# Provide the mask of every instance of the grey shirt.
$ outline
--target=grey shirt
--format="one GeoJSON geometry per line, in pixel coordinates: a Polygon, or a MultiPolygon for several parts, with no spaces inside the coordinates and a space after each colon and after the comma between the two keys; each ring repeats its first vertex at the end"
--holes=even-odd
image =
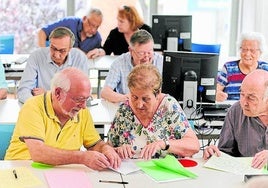
{"type": "Polygon", "coordinates": [[[219,149],[224,152],[236,157],[253,157],[257,153],[264,150],[268,149],[268,132],[265,126],[258,117],[248,117],[244,115],[239,101],[238,101],[228,110],[221,132],[218,145],[219,149]]]}
{"type": "Polygon", "coordinates": [[[67,67],[75,67],[79,69],[88,74],[88,59],[84,52],[79,49],[75,48],[71,49],[64,64],[59,66],[52,61],[50,55],[50,51],[49,47],[44,48],[39,48],[29,56],[23,75],[20,82],[17,95],[20,102],[24,103],[26,100],[32,96],[31,90],[38,87],[46,90],[50,90],[50,82],[54,74],[59,71],[67,67]]]}

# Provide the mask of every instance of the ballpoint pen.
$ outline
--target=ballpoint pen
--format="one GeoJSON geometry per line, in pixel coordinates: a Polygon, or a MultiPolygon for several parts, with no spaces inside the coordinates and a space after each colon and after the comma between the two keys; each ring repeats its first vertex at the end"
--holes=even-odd
{"type": "Polygon", "coordinates": [[[18,177],[15,169],[14,168],[13,173],[15,178],[17,179],[18,177]]]}
{"type": "Polygon", "coordinates": [[[117,181],[105,180],[99,180],[99,182],[106,183],[110,183],[123,184],[128,184],[128,182],[121,181],[117,181]]]}

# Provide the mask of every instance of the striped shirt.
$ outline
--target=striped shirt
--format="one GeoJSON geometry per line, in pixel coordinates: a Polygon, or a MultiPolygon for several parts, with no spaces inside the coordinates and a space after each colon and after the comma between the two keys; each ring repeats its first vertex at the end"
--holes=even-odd
{"type": "MultiPolygon", "coordinates": [[[[238,61],[233,61],[225,63],[222,69],[218,74],[217,79],[217,83],[225,87],[223,91],[228,94],[228,96],[227,100],[239,100],[240,98],[240,87],[242,82],[246,75],[247,74],[242,73],[239,67],[239,61],[241,60],[236,60],[238,61]]],[[[261,69],[266,70],[268,71],[268,63],[260,61],[259,60],[257,69],[261,69]]]]}

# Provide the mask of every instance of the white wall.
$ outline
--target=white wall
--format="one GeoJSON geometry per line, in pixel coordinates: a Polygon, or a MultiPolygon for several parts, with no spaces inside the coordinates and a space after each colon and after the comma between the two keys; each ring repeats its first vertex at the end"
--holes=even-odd
{"type": "MultiPolygon", "coordinates": [[[[237,24],[240,24],[240,32],[253,31],[260,32],[264,35],[266,40],[266,45],[268,41],[268,18],[267,14],[268,6],[268,1],[266,0],[242,0],[241,3],[242,9],[241,13],[240,22],[237,24]]],[[[262,59],[263,59],[268,62],[268,53],[267,51],[262,55],[262,59]]]]}

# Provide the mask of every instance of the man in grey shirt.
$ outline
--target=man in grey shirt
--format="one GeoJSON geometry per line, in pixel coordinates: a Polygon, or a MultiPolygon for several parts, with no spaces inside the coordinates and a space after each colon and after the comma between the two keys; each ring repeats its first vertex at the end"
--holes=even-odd
{"type": "Polygon", "coordinates": [[[147,63],[151,63],[156,66],[162,75],[163,61],[163,56],[153,51],[154,42],[151,34],[144,30],[138,30],[132,35],[130,39],[129,52],[123,54],[118,57],[112,64],[108,74],[106,78],[104,86],[101,92],[101,97],[109,101],[114,102],[122,102],[128,99],[129,90],[127,86],[127,77],[129,73],[130,73],[134,66],[141,64],[147,63]]]}
{"type": "Polygon", "coordinates": [[[252,163],[252,167],[257,168],[261,168],[267,164],[268,158],[268,129],[267,131],[268,123],[268,72],[264,70],[257,69],[246,76],[242,83],[241,88],[240,97],[240,101],[236,102],[228,111],[221,131],[219,140],[218,147],[211,145],[205,149],[203,158],[206,159],[215,154],[220,157],[220,151],[224,152],[230,155],[237,157],[253,157],[252,163]]]}
{"type": "Polygon", "coordinates": [[[50,81],[55,73],[67,67],[75,67],[79,69],[88,74],[88,59],[84,52],[79,49],[73,47],[75,39],[74,34],[68,28],[64,27],[58,27],[52,31],[49,37],[50,42],[50,46],[38,49],[29,56],[22,78],[20,82],[17,95],[20,102],[24,103],[27,99],[33,96],[42,94],[43,93],[50,89],[50,81]]]}

